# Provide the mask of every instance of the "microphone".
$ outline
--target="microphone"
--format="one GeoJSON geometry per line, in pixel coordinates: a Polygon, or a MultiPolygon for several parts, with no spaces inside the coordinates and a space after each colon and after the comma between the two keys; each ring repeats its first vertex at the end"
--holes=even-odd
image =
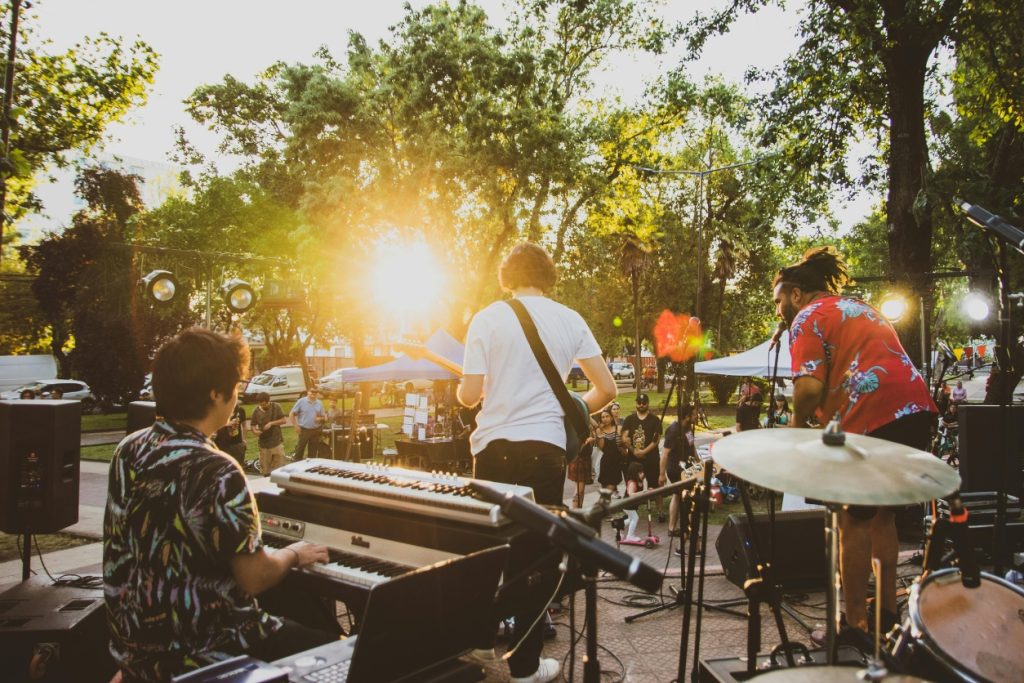
{"type": "Polygon", "coordinates": [[[962,585],[967,588],[976,588],[980,586],[980,571],[972,548],[967,537],[967,529],[968,511],[962,504],[961,498],[957,495],[949,499],[950,510],[949,515],[949,535],[952,539],[959,562],[962,585]]]}
{"type": "Polygon", "coordinates": [[[1001,217],[988,211],[979,205],[974,205],[955,197],[954,200],[965,213],[970,220],[977,225],[994,233],[1018,251],[1024,254],[1024,231],[1012,225],[1001,217]]]}
{"type": "Polygon", "coordinates": [[[658,593],[665,578],[662,573],[631,556],[605,543],[596,537],[597,531],[562,514],[552,513],[543,507],[511,492],[505,494],[481,482],[470,481],[470,488],[487,502],[498,505],[506,516],[525,527],[548,538],[552,543],[580,559],[591,563],[649,593],[658,593]]]}
{"type": "Polygon", "coordinates": [[[771,339],[769,350],[776,348],[779,344],[782,336],[788,329],[788,324],[784,321],[780,321],[771,339]]]}

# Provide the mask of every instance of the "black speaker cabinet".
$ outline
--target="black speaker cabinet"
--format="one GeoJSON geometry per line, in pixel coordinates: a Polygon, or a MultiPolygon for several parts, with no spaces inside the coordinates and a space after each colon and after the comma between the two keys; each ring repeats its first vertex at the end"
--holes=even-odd
{"type": "Polygon", "coordinates": [[[962,405],[958,408],[959,436],[959,471],[962,481],[961,492],[997,491],[1000,484],[1004,484],[1006,493],[1020,498],[1022,491],[1021,452],[1024,447],[1024,405],[1007,406],[1010,441],[1006,450],[1006,464],[1005,475],[1000,473],[1001,449],[1003,430],[1000,418],[1000,407],[996,405],[962,405]]]}
{"type": "MultiPolygon", "coordinates": [[[[826,584],[827,571],[824,534],[826,516],[824,510],[799,510],[775,513],[774,580],[785,587],[801,587],[822,586],[826,584]]],[[[716,542],[716,547],[726,578],[735,585],[742,587],[746,580],[756,575],[755,557],[746,516],[742,514],[731,514],[725,523],[716,542]]],[[[761,562],[768,561],[768,514],[755,514],[754,519],[758,549],[762,552],[761,562]]]]}
{"type": "Polygon", "coordinates": [[[78,522],[81,403],[77,401],[53,400],[19,400],[15,401],[0,401],[0,531],[13,534],[27,533],[53,533],[78,522]]]}
{"type": "Polygon", "coordinates": [[[131,434],[138,430],[147,428],[154,424],[156,415],[155,402],[149,401],[135,401],[129,404],[127,414],[127,419],[126,434],[131,434]]]}

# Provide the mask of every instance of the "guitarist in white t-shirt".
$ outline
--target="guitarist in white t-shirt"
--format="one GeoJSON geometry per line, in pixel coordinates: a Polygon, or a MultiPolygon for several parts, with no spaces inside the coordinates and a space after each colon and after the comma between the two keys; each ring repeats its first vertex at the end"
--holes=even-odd
{"type": "MultiPolygon", "coordinates": [[[[512,307],[500,300],[478,312],[469,325],[458,397],[463,405],[473,407],[487,395],[471,438],[475,478],[531,486],[538,504],[562,505],[565,476],[566,437],[563,409],[544,375],[512,307]]],[[[558,279],[554,263],[542,247],[532,243],[522,243],[514,247],[499,267],[499,283],[525,306],[560,377],[565,380],[575,359],[592,385],[583,398],[592,414],[597,412],[617,396],[617,389],[592,332],[577,312],[544,296],[558,279]]],[[[552,680],[560,673],[557,659],[540,659],[543,631],[535,627],[509,659],[511,680],[535,683],[552,680]]],[[[541,584],[531,588],[530,596],[517,602],[515,643],[545,606],[553,586],[541,584]]],[[[505,573],[514,574],[516,569],[510,566],[505,573]]]]}

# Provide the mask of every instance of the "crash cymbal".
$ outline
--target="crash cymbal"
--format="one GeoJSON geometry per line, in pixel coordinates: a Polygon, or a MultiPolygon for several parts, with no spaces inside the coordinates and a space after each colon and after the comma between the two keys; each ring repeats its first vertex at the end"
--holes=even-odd
{"type": "MultiPolygon", "coordinates": [[[[779,669],[760,674],[751,680],[761,683],[864,683],[858,674],[864,667],[850,666],[833,666],[807,665],[794,668],[779,669]]],[[[927,683],[926,679],[917,678],[913,676],[892,674],[876,680],[886,683],[927,683]]]]}
{"type": "Polygon", "coordinates": [[[832,433],[828,430],[782,428],[745,431],[722,438],[713,445],[712,455],[715,461],[735,476],[762,487],[831,503],[866,505],[904,505],[922,502],[950,494],[960,486],[960,479],[957,472],[932,454],[889,441],[855,434],[832,433]]]}

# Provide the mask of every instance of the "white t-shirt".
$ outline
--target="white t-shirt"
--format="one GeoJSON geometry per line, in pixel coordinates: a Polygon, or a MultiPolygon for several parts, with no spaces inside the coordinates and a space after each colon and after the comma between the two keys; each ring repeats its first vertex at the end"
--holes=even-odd
{"type": "MultiPolygon", "coordinates": [[[[566,436],[563,421],[564,413],[541,369],[513,309],[503,300],[492,304],[475,315],[468,329],[463,368],[465,375],[485,375],[483,407],[477,418],[477,427],[471,436],[471,452],[476,455],[495,439],[515,441],[542,441],[565,448],[566,436]]],[[[574,360],[601,356],[601,350],[588,326],[579,314],[568,307],[542,296],[518,296],[529,313],[559,375],[565,380],[574,360]]]]}

